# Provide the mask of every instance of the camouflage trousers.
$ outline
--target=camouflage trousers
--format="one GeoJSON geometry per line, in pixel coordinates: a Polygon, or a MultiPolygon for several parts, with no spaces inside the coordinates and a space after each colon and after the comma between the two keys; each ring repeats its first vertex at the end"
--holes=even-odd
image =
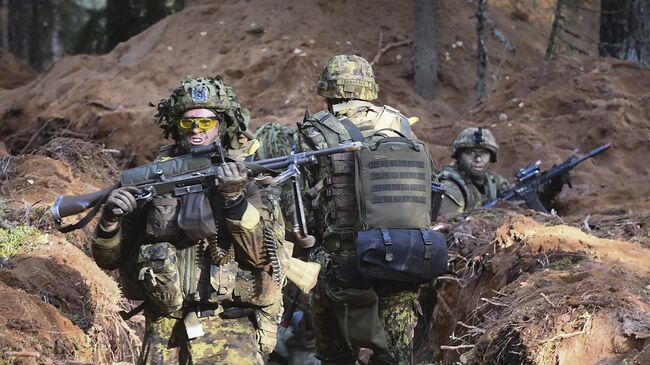
{"type": "Polygon", "coordinates": [[[146,320],[142,351],[138,361],[139,365],[160,365],[177,364],[181,365],[212,364],[264,365],[264,357],[270,353],[275,345],[275,333],[277,326],[277,316],[269,314],[268,308],[262,309],[249,310],[252,315],[235,318],[223,318],[220,308],[213,315],[197,318],[205,334],[199,337],[188,341],[185,325],[180,312],[169,316],[160,316],[145,310],[146,320]]]}
{"type": "MultiPolygon", "coordinates": [[[[413,365],[413,343],[414,331],[421,311],[416,288],[411,288],[407,290],[400,289],[403,285],[396,286],[386,283],[386,285],[378,285],[374,287],[378,297],[378,318],[376,319],[383,328],[385,333],[388,349],[374,349],[369,364],[413,365]]],[[[316,354],[323,364],[354,364],[358,356],[359,344],[347,343],[342,330],[337,319],[336,307],[328,293],[328,286],[339,284],[339,282],[333,279],[337,275],[327,275],[319,277],[319,283],[312,293],[310,307],[313,317],[316,340],[316,354]]]]}

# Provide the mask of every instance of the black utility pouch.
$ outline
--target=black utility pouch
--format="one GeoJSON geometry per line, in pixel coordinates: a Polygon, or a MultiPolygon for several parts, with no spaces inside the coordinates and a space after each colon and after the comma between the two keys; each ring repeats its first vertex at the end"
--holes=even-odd
{"type": "Polygon", "coordinates": [[[378,228],[357,232],[356,244],[357,265],[365,281],[382,280],[417,284],[425,283],[447,272],[448,255],[446,241],[440,233],[429,229],[396,229],[378,228]]]}

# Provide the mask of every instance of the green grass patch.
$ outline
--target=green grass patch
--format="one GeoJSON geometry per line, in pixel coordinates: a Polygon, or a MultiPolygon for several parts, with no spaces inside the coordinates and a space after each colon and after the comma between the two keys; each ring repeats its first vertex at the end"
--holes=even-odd
{"type": "Polygon", "coordinates": [[[26,252],[38,247],[45,245],[48,241],[47,236],[42,234],[37,228],[25,225],[21,225],[11,230],[0,229],[0,259],[5,260],[12,258],[21,252],[26,252]]]}
{"type": "Polygon", "coordinates": [[[554,270],[560,271],[569,269],[574,264],[570,257],[565,257],[561,259],[550,264],[549,267],[554,270]]]}

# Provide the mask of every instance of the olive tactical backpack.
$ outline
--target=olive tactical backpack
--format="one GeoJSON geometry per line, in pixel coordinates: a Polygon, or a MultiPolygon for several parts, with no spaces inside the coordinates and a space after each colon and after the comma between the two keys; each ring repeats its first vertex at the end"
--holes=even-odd
{"type": "MultiPolygon", "coordinates": [[[[333,181],[324,195],[330,195],[336,210],[334,222],[338,222],[338,217],[349,217],[347,210],[356,210],[353,222],[348,219],[335,226],[328,226],[326,232],[339,231],[343,228],[351,228],[350,239],[354,241],[357,271],[365,281],[385,280],[409,283],[425,283],[447,271],[447,247],[443,236],[439,233],[429,229],[431,223],[432,177],[432,167],[430,151],[425,143],[410,137],[410,128],[407,121],[400,130],[390,129],[375,130],[365,127],[359,128],[349,119],[344,116],[335,117],[331,114],[319,113],[307,119],[305,125],[315,128],[323,134],[328,145],[349,140],[362,142],[363,148],[354,154],[349,168],[343,169],[333,166],[331,175],[324,180],[333,181]],[[342,175],[348,175],[353,184],[346,185],[346,189],[337,188],[336,182],[343,180],[338,175],[339,170],[342,175]]],[[[333,156],[332,163],[340,162],[333,156]]],[[[347,241],[346,237],[339,234],[343,241],[347,241]]]]}

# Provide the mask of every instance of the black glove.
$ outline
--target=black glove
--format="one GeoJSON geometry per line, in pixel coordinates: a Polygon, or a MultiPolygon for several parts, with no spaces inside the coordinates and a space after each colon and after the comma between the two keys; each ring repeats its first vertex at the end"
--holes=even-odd
{"type": "Polygon", "coordinates": [[[553,177],[550,181],[550,189],[555,192],[560,192],[565,184],[571,187],[571,183],[570,179],[571,177],[569,172],[568,171],[560,175],[553,177]]]}
{"type": "Polygon", "coordinates": [[[226,205],[227,205],[234,201],[237,201],[243,196],[244,190],[249,181],[247,169],[243,163],[237,162],[230,162],[218,166],[216,170],[216,176],[219,192],[224,196],[226,205]]]}
{"type": "Polygon", "coordinates": [[[139,189],[135,187],[121,187],[112,191],[106,201],[103,209],[102,218],[108,222],[117,222],[120,217],[133,211],[137,208],[137,203],[133,194],[139,193],[139,189]]]}

